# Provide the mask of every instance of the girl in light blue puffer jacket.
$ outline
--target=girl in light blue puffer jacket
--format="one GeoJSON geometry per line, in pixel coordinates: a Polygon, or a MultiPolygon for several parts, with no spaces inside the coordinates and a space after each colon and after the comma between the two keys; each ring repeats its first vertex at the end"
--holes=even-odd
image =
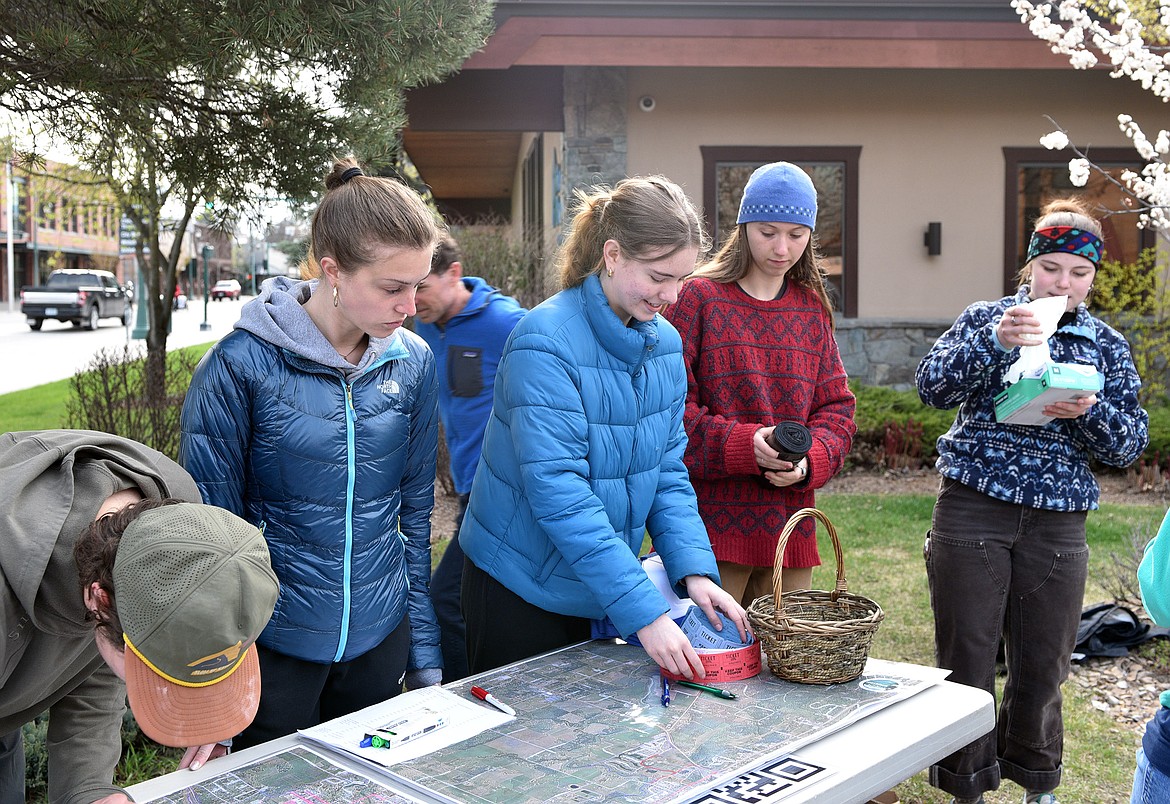
{"type": "Polygon", "coordinates": [[[512,332],[497,371],[494,404],[459,541],[466,554],[462,597],[471,672],[480,672],[590,637],[590,620],[608,617],[625,637],[634,634],[659,666],[690,678],[704,675],[698,655],[669,615],[667,602],[640,566],[637,556],[647,530],[679,595],[690,597],[720,629],[716,608],[729,616],[745,639],[748,628],[743,608],[719,587],[716,564],[682,457],[687,442],[682,420],[687,386],[679,334],[659,313],[676,299],[681,282],[693,271],[704,237],[698,215],[679,187],[663,177],[626,179],[614,188],[583,195],[558,261],[564,290],[528,313],[512,332]]]}

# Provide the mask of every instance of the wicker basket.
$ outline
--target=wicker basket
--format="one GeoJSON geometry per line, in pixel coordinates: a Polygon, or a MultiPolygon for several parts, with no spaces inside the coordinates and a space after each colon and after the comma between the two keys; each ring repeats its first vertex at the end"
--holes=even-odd
{"type": "Polygon", "coordinates": [[[880,606],[868,598],[848,593],[841,547],[834,527],[825,514],[816,508],[804,508],[794,513],[784,527],[775,551],[774,594],[757,598],[748,609],[748,616],[773,674],[788,681],[813,684],[843,683],[859,677],[864,669],[872,639],[885,614],[880,606]],[[807,517],[814,517],[825,525],[833,544],[837,563],[836,585],[834,591],[798,590],[781,594],[782,560],[787,542],[799,521],[807,517]],[[779,594],[781,603],[778,609],[774,602],[779,594]]]}

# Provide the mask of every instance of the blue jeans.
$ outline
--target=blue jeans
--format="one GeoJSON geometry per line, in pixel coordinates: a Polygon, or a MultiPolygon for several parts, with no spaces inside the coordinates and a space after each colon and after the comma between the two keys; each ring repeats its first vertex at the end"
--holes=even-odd
{"type": "Polygon", "coordinates": [[[924,553],[934,615],[937,665],[953,670],[948,679],[995,693],[996,655],[1001,636],[1005,647],[1007,678],[995,730],[930,767],[930,783],[956,796],[973,797],[998,787],[1002,776],[1029,790],[1053,790],[1061,783],[1063,736],[1061,684],[1066,678],[1080,620],[1089,553],[1085,536],[1086,512],[1060,512],[1025,507],[992,498],[950,479],[942,480],[924,553]]]}
{"type": "Polygon", "coordinates": [[[1143,749],[1139,746],[1136,757],[1136,767],[1131,798],[1131,804],[1159,804],[1163,802],[1170,802],[1170,776],[1149,764],[1143,749]]]}

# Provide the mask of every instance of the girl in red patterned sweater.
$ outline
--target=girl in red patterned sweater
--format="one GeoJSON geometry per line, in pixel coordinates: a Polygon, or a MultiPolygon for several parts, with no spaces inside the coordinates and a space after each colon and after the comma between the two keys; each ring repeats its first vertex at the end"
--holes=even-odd
{"type": "MultiPolygon", "coordinates": [[[[682,334],[688,379],[685,424],[689,440],[685,458],[719,566],[724,589],[747,607],[755,598],[772,592],[774,554],[780,533],[792,512],[814,504],[813,492],[839,471],[853,440],[855,399],[849,389],[834,334],[833,314],[813,240],[817,207],[816,191],[809,176],[796,165],[780,162],[757,168],[745,186],[736,226],[715,257],[689,279],[665,315],[682,334]],[[787,422],[805,425],[813,436],[810,450],[796,462],[785,460],[765,441],[776,425],[787,422]]],[[[802,519],[786,547],[782,577],[784,591],[810,587],[812,568],[820,563],[815,536],[815,519],[802,519]]]]}

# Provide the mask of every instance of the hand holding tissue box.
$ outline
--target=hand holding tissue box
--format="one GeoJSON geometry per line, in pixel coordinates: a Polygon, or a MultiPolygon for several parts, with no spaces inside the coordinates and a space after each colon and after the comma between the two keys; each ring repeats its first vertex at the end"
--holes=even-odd
{"type": "Polygon", "coordinates": [[[1067,296],[1037,299],[1025,305],[1040,322],[1042,333],[1036,345],[1021,347],[1019,357],[1005,375],[1010,386],[994,398],[996,418],[1001,423],[1037,426],[1046,424],[1054,418],[1043,414],[1043,409],[1054,402],[1069,401],[1100,392],[1103,388],[1104,380],[1094,366],[1052,362],[1047,340],[1054,333],[1067,304],[1067,296]]]}
{"type": "Polygon", "coordinates": [[[1094,366],[1060,363],[1047,363],[1039,376],[1021,378],[995,397],[996,418],[998,422],[1025,425],[1042,425],[1052,421],[1052,417],[1043,414],[1043,409],[1052,403],[1072,400],[1100,392],[1103,388],[1103,379],[1094,366]]]}

